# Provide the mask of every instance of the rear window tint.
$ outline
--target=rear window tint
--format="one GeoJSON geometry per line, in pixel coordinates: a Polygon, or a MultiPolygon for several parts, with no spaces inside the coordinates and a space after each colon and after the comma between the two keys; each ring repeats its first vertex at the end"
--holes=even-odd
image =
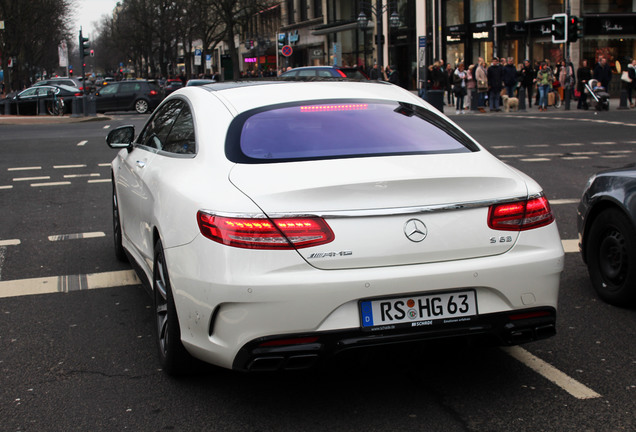
{"type": "Polygon", "coordinates": [[[369,101],[344,101],[340,103],[312,103],[271,107],[244,113],[235,119],[229,131],[226,152],[230,160],[243,163],[256,163],[353,157],[418,154],[456,153],[478,151],[473,142],[457,128],[439,116],[417,106],[401,103],[369,101]]]}

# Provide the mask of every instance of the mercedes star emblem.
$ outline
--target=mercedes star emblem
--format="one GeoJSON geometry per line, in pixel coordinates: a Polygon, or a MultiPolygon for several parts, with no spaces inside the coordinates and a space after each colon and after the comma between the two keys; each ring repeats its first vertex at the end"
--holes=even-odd
{"type": "Polygon", "coordinates": [[[404,228],[404,233],[408,239],[414,242],[420,242],[424,240],[427,236],[428,231],[426,226],[423,222],[418,219],[410,219],[405,223],[404,228]]]}

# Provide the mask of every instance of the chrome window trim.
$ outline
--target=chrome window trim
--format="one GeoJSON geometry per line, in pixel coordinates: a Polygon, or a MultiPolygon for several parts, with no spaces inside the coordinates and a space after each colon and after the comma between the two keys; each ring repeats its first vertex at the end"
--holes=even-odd
{"type": "Polygon", "coordinates": [[[323,211],[307,213],[273,213],[266,215],[263,213],[242,213],[222,212],[202,209],[201,211],[214,216],[251,219],[276,218],[305,217],[320,217],[326,219],[355,218],[372,217],[381,217],[430,213],[435,213],[489,207],[493,205],[525,200],[535,199],[543,196],[543,193],[533,194],[534,195],[516,197],[466,202],[462,203],[407,207],[355,210],[331,211],[323,211]]]}

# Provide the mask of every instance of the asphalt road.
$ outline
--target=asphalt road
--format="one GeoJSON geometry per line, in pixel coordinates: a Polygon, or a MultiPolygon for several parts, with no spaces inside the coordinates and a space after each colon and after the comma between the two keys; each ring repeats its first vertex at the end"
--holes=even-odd
{"type": "Polygon", "coordinates": [[[544,112],[450,115],[458,123],[496,155],[540,182],[552,204],[567,252],[560,294],[557,336],[510,350],[495,348],[460,348],[436,344],[384,352],[351,354],[316,370],[301,373],[243,374],[202,365],[193,375],[176,381],[159,370],[152,333],[151,299],[131,275],[130,267],[117,261],[112,250],[110,163],[115,154],[103,141],[108,130],[122,124],[142,125],[148,116],[116,114],[110,120],[85,123],[37,125],[0,125],[0,304],[0,431],[224,430],[235,431],[384,431],[389,430],[450,431],[635,431],[636,419],[636,310],[614,308],[598,300],[588,281],[586,269],[576,251],[576,203],[589,175],[599,170],[636,163],[636,111],[612,111],[595,115],[591,112],[553,110],[544,112]]]}

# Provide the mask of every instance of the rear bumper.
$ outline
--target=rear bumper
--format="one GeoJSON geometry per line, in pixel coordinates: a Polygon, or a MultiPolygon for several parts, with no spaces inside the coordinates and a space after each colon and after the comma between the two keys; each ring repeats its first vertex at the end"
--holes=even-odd
{"type": "Polygon", "coordinates": [[[320,360],[334,356],[349,350],[398,344],[404,344],[441,339],[452,339],[469,338],[486,344],[505,345],[515,345],[547,338],[556,335],[556,310],[550,307],[520,310],[483,315],[468,323],[461,323],[434,328],[428,328],[424,331],[389,331],[381,333],[372,333],[359,330],[294,334],[257,338],[244,345],[239,351],[232,365],[233,369],[245,371],[266,371],[307,369],[317,364],[320,360]]]}

